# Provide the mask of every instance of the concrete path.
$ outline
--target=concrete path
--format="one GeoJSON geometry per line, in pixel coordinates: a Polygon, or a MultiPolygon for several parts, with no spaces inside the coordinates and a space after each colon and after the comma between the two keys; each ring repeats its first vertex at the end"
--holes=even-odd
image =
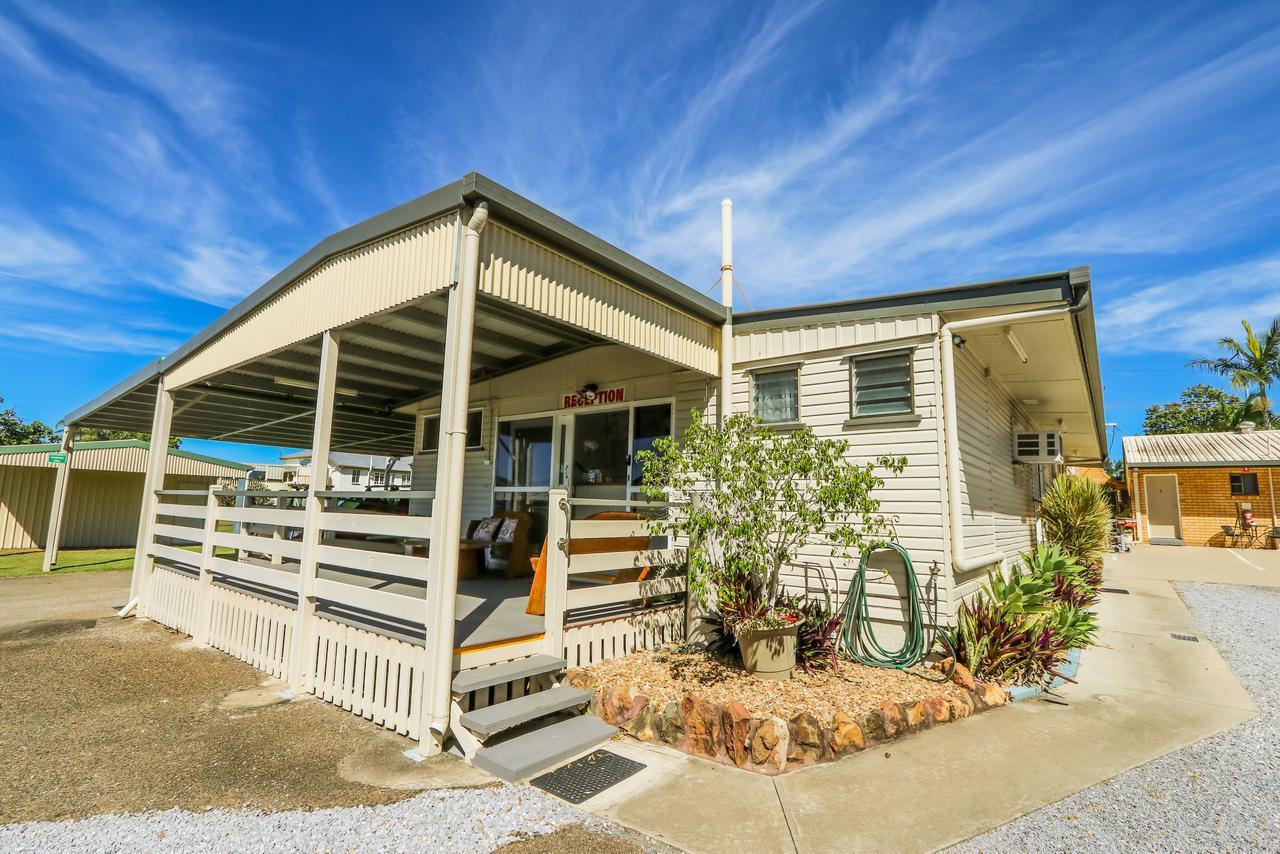
{"type": "Polygon", "coordinates": [[[956,843],[1255,716],[1257,708],[1210,643],[1175,640],[1171,633],[1195,634],[1199,631],[1167,578],[1241,583],[1236,575],[1253,571],[1268,584],[1280,576],[1280,553],[1249,553],[1260,569],[1251,569],[1225,550],[1149,547],[1107,560],[1106,585],[1130,592],[1105,594],[1099,609],[1103,629],[1100,644],[1085,653],[1079,684],[1060,691],[1068,706],[1033,700],[918,734],[878,750],[771,779],[731,769],[660,748],[628,742],[615,745],[650,768],[587,803],[583,807],[682,849],[711,852],[730,847],[754,851],[930,851],[956,843]]]}

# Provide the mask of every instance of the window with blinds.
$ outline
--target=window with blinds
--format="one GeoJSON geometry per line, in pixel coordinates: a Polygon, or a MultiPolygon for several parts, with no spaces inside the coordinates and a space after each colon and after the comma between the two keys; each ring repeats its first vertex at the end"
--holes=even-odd
{"type": "Polygon", "coordinates": [[[899,351],[893,353],[869,355],[851,358],[852,417],[909,414],[914,412],[911,361],[911,351],[899,351]]]}
{"type": "Polygon", "coordinates": [[[754,372],[752,375],[752,414],[765,423],[789,423],[799,421],[798,399],[799,395],[798,368],[792,367],[784,369],[754,372]]]}

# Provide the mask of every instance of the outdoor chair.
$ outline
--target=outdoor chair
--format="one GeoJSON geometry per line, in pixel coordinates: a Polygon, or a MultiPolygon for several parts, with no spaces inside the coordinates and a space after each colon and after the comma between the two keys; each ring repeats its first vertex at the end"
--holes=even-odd
{"type": "Polygon", "coordinates": [[[488,517],[470,522],[464,540],[483,552],[483,568],[492,571],[500,571],[508,578],[530,575],[528,538],[533,516],[523,511],[500,511],[488,517]]]}
{"type": "MultiPolygon", "coordinates": [[[[640,551],[650,548],[650,538],[646,536],[628,537],[583,538],[568,540],[569,555],[640,551]]],[[[526,613],[540,616],[545,614],[546,571],[548,542],[545,538],[539,556],[530,560],[534,573],[526,613]]],[[[577,579],[609,584],[644,580],[651,572],[649,566],[612,572],[585,573],[576,577],[577,579]]],[[[588,516],[587,520],[642,520],[646,517],[638,513],[622,511],[604,511],[588,516]]]]}
{"type": "Polygon", "coordinates": [[[1232,547],[1237,547],[1242,535],[1234,526],[1228,525],[1222,525],[1221,527],[1227,546],[1232,547]]]}

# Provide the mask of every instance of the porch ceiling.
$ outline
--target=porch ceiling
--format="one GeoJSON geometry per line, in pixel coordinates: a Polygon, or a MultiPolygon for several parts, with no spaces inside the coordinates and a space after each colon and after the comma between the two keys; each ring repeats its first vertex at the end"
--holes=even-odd
{"type": "MultiPolygon", "coordinates": [[[[406,455],[413,452],[414,417],[393,411],[396,407],[441,393],[447,303],[442,294],[342,327],[332,449],[406,455]]],[[[311,447],[320,349],[319,338],[312,338],[239,365],[178,390],[171,432],[176,436],[300,448],[311,447]]],[[[604,342],[597,336],[482,294],[478,298],[472,359],[472,381],[482,380],[604,342]]],[[[150,430],[157,385],[153,382],[139,387],[80,420],[80,425],[145,432],[150,430]]]]}

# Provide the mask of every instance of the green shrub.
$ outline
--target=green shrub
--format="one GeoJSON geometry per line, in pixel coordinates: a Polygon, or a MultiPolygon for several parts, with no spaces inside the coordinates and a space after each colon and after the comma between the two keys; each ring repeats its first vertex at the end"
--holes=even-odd
{"type": "Polygon", "coordinates": [[[1081,476],[1061,475],[1054,480],[1042,498],[1040,513],[1047,541],[1060,547],[1064,552],[1077,558],[1079,562],[1087,565],[1097,563],[1108,541],[1113,523],[1111,506],[1102,486],[1081,476]]]}
{"type": "Polygon", "coordinates": [[[1047,580],[1052,588],[1050,595],[1052,599],[1082,608],[1092,607],[1098,599],[1098,586],[1102,577],[1095,570],[1078,562],[1076,558],[1064,553],[1056,544],[1040,544],[1034,549],[1021,555],[1023,564],[1031,574],[1047,580]]]}

